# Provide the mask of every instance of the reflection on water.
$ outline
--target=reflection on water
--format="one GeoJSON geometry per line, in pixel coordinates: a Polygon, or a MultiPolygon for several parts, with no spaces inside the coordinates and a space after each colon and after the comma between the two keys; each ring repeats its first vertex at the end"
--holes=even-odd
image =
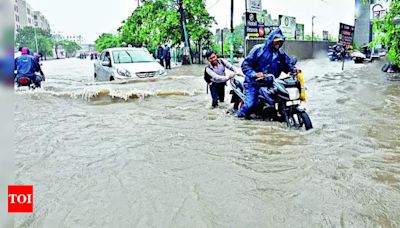
{"type": "Polygon", "coordinates": [[[93,68],[88,60],[66,60],[43,62],[48,80],[41,91],[17,92],[15,109],[17,162],[17,183],[29,183],[35,185],[35,213],[31,215],[19,215],[16,223],[17,227],[175,227],[312,227],[400,227],[400,83],[388,80],[379,70],[379,63],[364,65],[347,64],[343,73],[340,65],[323,59],[298,63],[304,72],[309,96],[307,107],[315,129],[306,132],[287,129],[283,123],[239,120],[226,114],[229,99],[220,108],[210,109],[210,96],[205,94],[205,84],[202,77],[203,67],[191,66],[172,70],[166,78],[112,83],[92,82],[93,68]]]}

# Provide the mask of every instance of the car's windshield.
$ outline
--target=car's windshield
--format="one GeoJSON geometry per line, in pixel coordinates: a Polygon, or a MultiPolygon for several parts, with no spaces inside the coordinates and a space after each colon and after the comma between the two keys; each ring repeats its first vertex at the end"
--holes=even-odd
{"type": "Polygon", "coordinates": [[[149,53],[144,50],[117,50],[112,52],[113,56],[113,59],[114,63],[118,64],[121,63],[127,63],[146,62],[152,62],[155,60],[154,59],[149,53]]]}

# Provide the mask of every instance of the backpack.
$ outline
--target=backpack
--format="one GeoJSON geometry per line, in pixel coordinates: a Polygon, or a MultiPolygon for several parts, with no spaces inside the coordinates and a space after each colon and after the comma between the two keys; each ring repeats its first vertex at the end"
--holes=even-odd
{"type": "MultiPolygon", "coordinates": [[[[206,70],[207,70],[207,68],[211,68],[209,69],[214,70],[210,67],[209,66],[209,65],[206,67],[205,66],[204,73],[204,79],[207,84],[208,84],[212,83],[211,79],[212,77],[208,74],[206,70]]],[[[219,60],[217,61],[220,63],[224,66],[224,68],[226,67],[224,62],[219,60]]]]}

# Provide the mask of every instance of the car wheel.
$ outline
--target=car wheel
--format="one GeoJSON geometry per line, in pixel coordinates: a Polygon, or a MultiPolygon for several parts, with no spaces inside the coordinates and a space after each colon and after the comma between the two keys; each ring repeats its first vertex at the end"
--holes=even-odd
{"type": "Polygon", "coordinates": [[[94,80],[97,80],[97,75],[98,74],[94,73],[94,80]]]}
{"type": "Polygon", "coordinates": [[[110,81],[114,81],[114,77],[112,75],[110,78],[110,81]]]}

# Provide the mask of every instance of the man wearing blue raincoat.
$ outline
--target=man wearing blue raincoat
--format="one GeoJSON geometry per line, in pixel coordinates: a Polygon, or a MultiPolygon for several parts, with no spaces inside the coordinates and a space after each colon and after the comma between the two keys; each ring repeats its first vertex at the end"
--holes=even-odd
{"type": "Polygon", "coordinates": [[[245,77],[244,85],[246,98],[244,105],[238,114],[238,117],[243,117],[251,114],[251,110],[256,103],[258,99],[260,84],[258,81],[264,80],[268,84],[272,85],[273,79],[271,76],[264,79],[264,75],[272,74],[275,78],[279,77],[282,71],[288,73],[292,71],[294,67],[294,63],[291,59],[281,48],[285,40],[285,36],[283,35],[281,30],[278,28],[269,35],[265,44],[255,45],[243,62],[241,67],[245,77]]]}

